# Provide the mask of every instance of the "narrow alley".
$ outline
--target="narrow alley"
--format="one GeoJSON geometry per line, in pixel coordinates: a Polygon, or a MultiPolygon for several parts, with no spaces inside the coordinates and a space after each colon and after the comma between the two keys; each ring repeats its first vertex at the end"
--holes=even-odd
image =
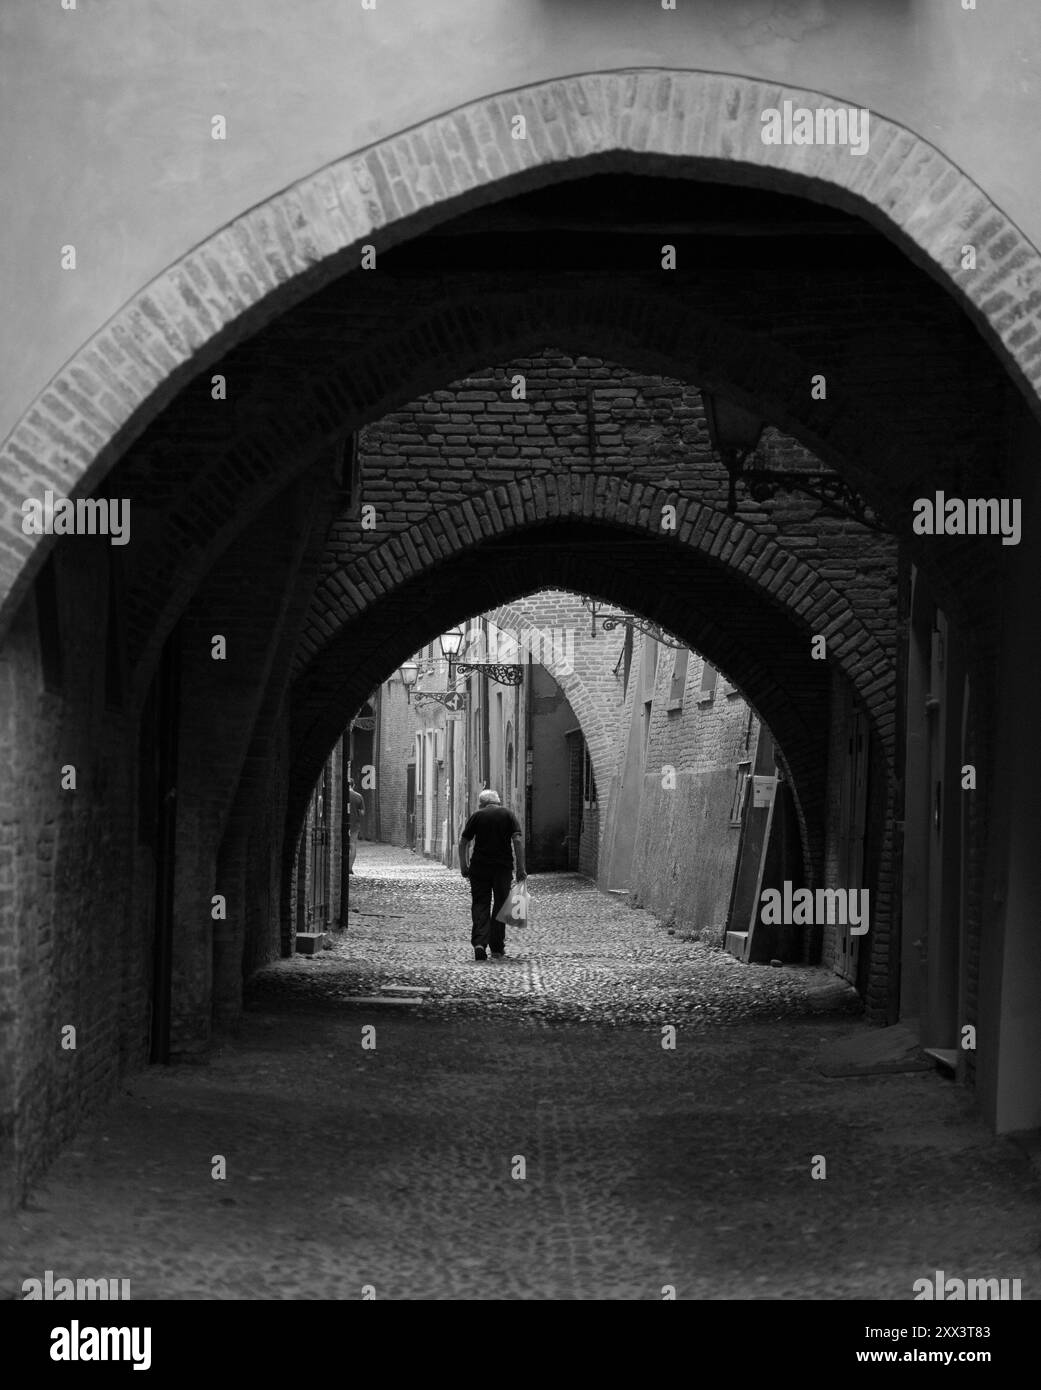
{"type": "Polygon", "coordinates": [[[88,1271],[129,1280],[131,1299],[657,1299],[909,1299],[916,1279],[941,1271],[1021,1278],[1025,1300],[1041,1289],[1039,1185],[1020,1149],[988,1132],[969,1093],[934,1072],[827,1077],[820,1066],[862,1023],[855,993],[826,970],[741,964],[572,873],[532,876],[532,926],[508,931],[505,961],[476,963],[469,948],[468,893],[457,872],[404,850],[363,842],[351,884],[350,927],[314,958],[298,954],[265,967],[250,983],[241,1029],[194,1065],[149,1069],[130,1078],[115,1101],[73,1139],[7,1226],[0,1253],[0,1295],[20,1299],[24,1279],[88,1271]]]}

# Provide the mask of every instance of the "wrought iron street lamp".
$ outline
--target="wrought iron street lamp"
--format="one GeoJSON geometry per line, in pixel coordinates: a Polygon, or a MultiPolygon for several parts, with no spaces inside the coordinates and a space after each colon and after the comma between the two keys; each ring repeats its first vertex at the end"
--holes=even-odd
{"type": "MultiPolygon", "coordinates": [[[[634,616],[615,613],[601,620],[601,626],[604,631],[611,631],[619,627],[651,637],[661,645],[676,650],[683,650],[687,644],[673,641],[664,635],[660,625],[634,616]]],[[[591,636],[595,638],[597,616],[606,606],[593,599],[584,596],[580,602],[591,612],[592,617],[591,636]]]]}
{"type": "Polygon", "coordinates": [[[476,663],[460,663],[456,669],[461,676],[482,675],[500,684],[518,686],[523,682],[525,666],[519,663],[480,662],[476,663]]]}
{"type": "Polygon", "coordinates": [[[453,666],[454,658],[458,655],[464,644],[465,632],[463,624],[458,624],[441,635],[439,640],[442,652],[448,662],[448,685],[451,689],[453,683],[453,666]]]}
{"type": "Polygon", "coordinates": [[[684,650],[687,644],[674,641],[664,635],[663,629],[658,624],[630,616],[622,616],[616,615],[603,619],[602,627],[605,632],[611,631],[618,627],[623,627],[650,637],[660,645],[675,650],[684,650]]]}
{"type": "Polygon", "coordinates": [[[419,668],[415,660],[410,659],[401,664],[398,674],[405,688],[408,702],[411,703],[411,691],[418,678],[419,668]]]}
{"type": "Polygon", "coordinates": [[[724,396],[715,396],[706,391],[702,391],[703,400],[709,437],[713,447],[720,456],[729,475],[728,513],[734,514],[737,506],[736,484],[744,469],[745,461],[758,445],[765,424],[760,417],[724,396]]]}
{"type": "Polygon", "coordinates": [[[466,701],[465,692],[452,690],[438,691],[431,691],[425,690],[417,693],[416,710],[422,709],[428,703],[438,703],[451,712],[459,712],[465,709],[466,701]]]}
{"type": "Polygon", "coordinates": [[[879,533],[887,531],[856,491],[841,477],[834,472],[766,468],[750,469],[745,467],[746,460],[757,448],[765,423],[758,415],[724,396],[718,396],[703,390],[702,394],[710,440],[729,474],[728,513],[733,516],[737,507],[737,484],[739,480],[746,486],[749,496],[757,503],[768,501],[778,493],[797,493],[818,500],[823,514],[852,520],[879,533]]]}
{"type": "MultiPolygon", "coordinates": [[[[466,640],[464,624],[458,624],[439,636],[441,651],[448,664],[447,688],[443,690],[424,690],[417,692],[417,710],[430,703],[438,703],[450,711],[459,712],[465,707],[465,693],[454,689],[457,670],[454,663],[466,640]]],[[[416,674],[412,675],[409,684],[414,684],[419,675],[433,675],[437,669],[437,663],[432,661],[419,664],[414,662],[406,663],[414,668],[416,674]]]]}

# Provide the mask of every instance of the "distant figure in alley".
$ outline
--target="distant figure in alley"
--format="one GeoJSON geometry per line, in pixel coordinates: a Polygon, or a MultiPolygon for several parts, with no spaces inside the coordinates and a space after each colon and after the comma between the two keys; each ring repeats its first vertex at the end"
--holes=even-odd
{"type": "Polygon", "coordinates": [[[349,779],[348,783],[349,791],[349,873],[353,875],[361,823],[365,815],[365,805],[363,797],[355,788],[353,779],[349,779]]]}
{"type": "Polygon", "coordinates": [[[505,924],[497,919],[497,915],[510,893],[515,861],[517,883],[523,882],[526,876],[521,828],[514,814],[501,805],[498,793],[491,789],[480,792],[478,809],[469,818],[459,840],[459,855],[462,877],[470,881],[472,917],[472,942],[476,962],[486,960],[489,944],[493,958],[505,955],[505,924]]]}

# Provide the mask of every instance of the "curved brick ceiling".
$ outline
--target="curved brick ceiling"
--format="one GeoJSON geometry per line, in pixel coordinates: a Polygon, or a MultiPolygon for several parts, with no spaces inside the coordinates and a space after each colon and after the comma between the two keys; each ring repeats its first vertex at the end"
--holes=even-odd
{"type": "Polygon", "coordinates": [[[859,213],[950,290],[984,334],[1034,408],[1041,413],[1041,255],[978,186],[924,139],[873,112],[871,154],[855,159],[839,147],[763,145],[761,112],[789,100],[805,106],[834,106],[836,98],[713,73],[639,70],[584,75],[484,98],[325,167],[223,228],[157,277],[89,340],[25,412],[0,451],[0,493],[6,508],[0,575],[5,620],[43,557],[42,539],[21,533],[21,500],[49,489],[68,495],[93,490],[129,444],[188,380],[303,297],[343,273],[369,238],[386,248],[469,208],[550,183],[608,170],[719,178],[797,192],[859,213]],[[527,117],[528,140],[512,140],[509,123],[516,113],[527,117]],[[961,246],[969,241],[977,247],[977,269],[961,270],[961,246]]]}

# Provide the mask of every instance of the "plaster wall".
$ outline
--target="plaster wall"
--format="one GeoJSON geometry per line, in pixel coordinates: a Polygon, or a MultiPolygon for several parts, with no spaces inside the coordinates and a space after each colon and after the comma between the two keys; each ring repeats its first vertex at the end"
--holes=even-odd
{"type": "Polygon", "coordinates": [[[360,0],[220,0],[81,0],[74,11],[37,0],[7,0],[0,12],[0,183],[6,191],[0,281],[6,329],[0,349],[0,438],[75,350],[153,276],[232,218],[327,163],[456,106],[501,91],[596,69],[674,67],[743,75],[823,92],[890,118],[924,136],[976,181],[1035,244],[1041,243],[1041,186],[1035,176],[1041,99],[1035,56],[1041,48],[1041,12],[1032,0],[1008,0],[966,12],[956,0],[786,0],[702,0],[666,12],[650,0],[451,0],[378,0],[374,10],[362,10],[360,0]],[[76,245],[77,270],[60,269],[61,247],[76,245]],[[227,119],[227,139],[210,138],[214,115],[227,119]]]}

